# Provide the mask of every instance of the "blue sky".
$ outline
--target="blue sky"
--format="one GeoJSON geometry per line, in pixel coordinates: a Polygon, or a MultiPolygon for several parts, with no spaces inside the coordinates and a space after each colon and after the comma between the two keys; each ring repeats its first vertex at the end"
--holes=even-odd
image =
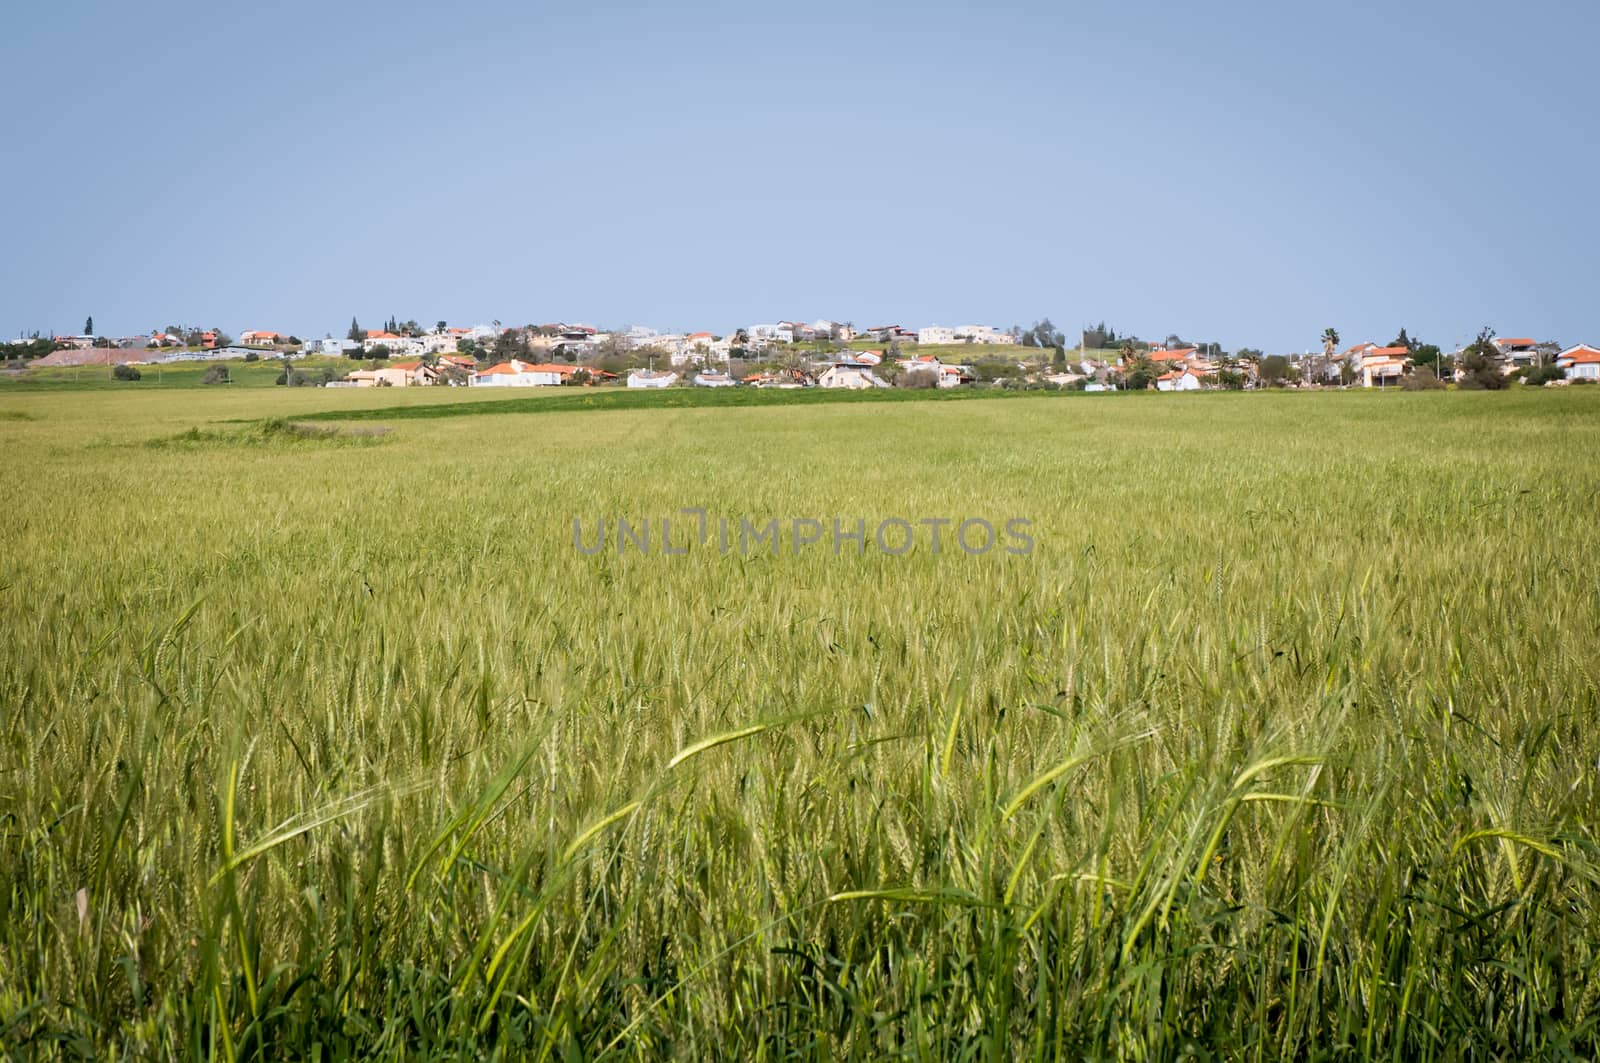
{"type": "Polygon", "coordinates": [[[1594,257],[1600,230],[1600,97],[1594,78],[1600,4],[1550,3],[1140,3],[479,3],[406,5],[323,3],[6,4],[0,18],[8,82],[0,104],[0,333],[77,331],[91,313],[100,333],[133,334],[168,322],[320,335],[393,315],[458,324],[562,320],[725,332],[754,321],[824,317],[870,324],[1026,324],[1046,314],[1065,329],[1104,319],[1122,331],[1290,351],[1311,347],[1328,324],[1349,340],[1387,340],[1399,329],[1448,345],[1482,327],[1570,343],[1600,340],[1594,257]]]}

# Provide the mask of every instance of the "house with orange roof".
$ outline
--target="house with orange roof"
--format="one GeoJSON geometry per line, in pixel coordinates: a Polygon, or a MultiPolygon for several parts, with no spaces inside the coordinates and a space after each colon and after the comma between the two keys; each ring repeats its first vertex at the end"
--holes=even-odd
{"type": "Polygon", "coordinates": [[[970,366],[951,364],[940,365],[937,386],[941,388],[952,388],[973,382],[976,379],[970,366]]]}
{"type": "Polygon", "coordinates": [[[557,386],[566,383],[577,370],[577,366],[543,363],[525,363],[516,359],[491,366],[473,377],[473,386],[522,387],[557,386]]]}
{"type": "Polygon", "coordinates": [[[817,377],[818,387],[833,389],[867,389],[877,387],[889,387],[888,382],[876,376],[873,370],[873,365],[854,358],[845,358],[831,365],[817,377]]]}
{"type": "Polygon", "coordinates": [[[1537,360],[1539,343],[1535,339],[1524,337],[1496,337],[1491,342],[1500,353],[1507,371],[1513,371],[1517,368],[1532,365],[1537,360]]]}
{"type": "Polygon", "coordinates": [[[1579,344],[1562,351],[1557,357],[1555,365],[1564,371],[1565,378],[1569,381],[1583,380],[1600,382],[1600,349],[1586,344],[1579,344]]]}
{"type": "Polygon", "coordinates": [[[1187,367],[1182,367],[1168,372],[1157,377],[1155,383],[1157,390],[1166,392],[1202,390],[1205,386],[1204,375],[1195,369],[1187,367]]]}
{"type": "Polygon", "coordinates": [[[380,345],[386,348],[390,356],[408,357],[429,353],[422,338],[405,336],[401,334],[382,330],[370,330],[363,342],[363,349],[369,352],[380,345]]]}
{"type": "Polygon", "coordinates": [[[284,337],[273,331],[249,330],[242,333],[239,338],[239,343],[245,346],[256,347],[271,346],[281,341],[284,337]]]}
{"type": "Polygon", "coordinates": [[[1187,362],[1197,356],[1198,348],[1190,347],[1169,349],[1158,345],[1150,350],[1149,356],[1151,361],[1160,364],[1171,364],[1180,365],[1187,362]]]}
{"type": "Polygon", "coordinates": [[[1354,367],[1359,376],[1362,387],[1384,387],[1398,385],[1410,364],[1410,349],[1405,346],[1382,347],[1368,346],[1360,353],[1354,367]]]}
{"type": "Polygon", "coordinates": [[[360,387],[390,387],[431,386],[438,382],[440,375],[437,370],[417,360],[390,363],[377,369],[359,370],[347,374],[346,381],[360,387]]]}

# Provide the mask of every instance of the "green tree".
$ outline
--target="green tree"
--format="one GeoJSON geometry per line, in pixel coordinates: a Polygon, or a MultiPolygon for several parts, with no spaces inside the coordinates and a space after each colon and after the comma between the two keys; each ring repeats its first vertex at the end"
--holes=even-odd
{"type": "Polygon", "coordinates": [[[364,342],[367,337],[367,331],[361,328],[356,318],[354,316],[347,334],[347,338],[358,343],[364,342]]]}
{"type": "Polygon", "coordinates": [[[1290,363],[1288,357],[1281,355],[1270,355],[1261,359],[1259,367],[1259,377],[1262,384],[1270,386],[1282,386],[1287,380],[1290,374],[1290,363]]]}
{"type": "Polygon", "coordinates": [[[84,326],[83,335],[90,336],[94,336],[94,324],[92,315],[87,317],[84,326]]]}
{"type": "Polygon", "coordinates": [[[1436,344],[1419,344],[1412,349],[1411,357],[1414,367],[1432,367],[1436,374],[1442,357],[1441,349],[1436,344]]]}
{"type": "Polygon", "coordinates": [[[1328,327],[1323,331],[1321,339],[1325,356],[1330,358],[1334,355],[1341,340],[1339,332],[1334,327],[1328,327]]]}
{"type": "Polygon", "coordinates": [[[1153,386],[1157,378],[1163,373],[1163,369],[1152,360],[1147,353],[1140,353],[1135,355],[1123,375],[1124,385],[1128,390],[1147,390],[1153,386]]]}
{"type": "Polygon", "coordinates": [[[497,361],[504,362],[515,358],[521,360],[529,353],[528,341],[520,330],[508,328],[496,337],[492,349],[493,356],[497,361]]]}
{"type": "Polygon", "coordinates": [[[1495,332],[1486,326],[1462,353],[1460,387],[1466,390],[1501,390],[1507,388],[1512,381],[1502,370],[1501,355],[1492,342],[1495,332]]]}

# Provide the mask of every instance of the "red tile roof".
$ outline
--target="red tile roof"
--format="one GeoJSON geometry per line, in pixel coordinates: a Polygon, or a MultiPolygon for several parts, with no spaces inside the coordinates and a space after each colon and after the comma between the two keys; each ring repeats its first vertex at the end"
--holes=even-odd
{"type": "Polygon", "coordinates": [[[1580,344],[1561,353],[1558,360],[1570,361],[1576,364],[1585,364],[1600,363],[1600,350],[1585,344],[1580,344]]]}

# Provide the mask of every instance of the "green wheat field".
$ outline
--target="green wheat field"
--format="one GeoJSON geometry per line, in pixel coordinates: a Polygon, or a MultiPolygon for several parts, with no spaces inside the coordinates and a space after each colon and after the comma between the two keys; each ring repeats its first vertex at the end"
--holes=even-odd
{"type": "Polygon", "coordinates": [[[77,1059],[1586,1059],[1600,1051],[1600,388],[1489,393],[1145,395],[709,408],[583,408],[581,398],[508,416],[474,415],[505,400],[462,391],[145,390],[0,392],[0,1057],[77,1059]],[[1032,554],[800,552],[578,553],[572,519],[660,519],[687,506],[732,519],[1031,519],[1032,554]],[[438,405],[451,416],[386,416],[371,407],[438,405]]]}

